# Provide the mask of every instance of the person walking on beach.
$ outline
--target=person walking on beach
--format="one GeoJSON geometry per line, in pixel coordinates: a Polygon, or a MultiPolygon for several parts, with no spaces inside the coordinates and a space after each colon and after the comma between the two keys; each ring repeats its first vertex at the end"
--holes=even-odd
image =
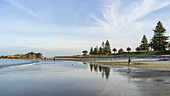
{"type": "Polygon", "coordinates": [[[94,61],[96,61],[96,58],[94,58],[94,61]]]}
{"type": "Polygon", "coordinates": [[[129,57],[128,63],[128,67],[132,67],[131,63],[131,59],[129,57]]]}

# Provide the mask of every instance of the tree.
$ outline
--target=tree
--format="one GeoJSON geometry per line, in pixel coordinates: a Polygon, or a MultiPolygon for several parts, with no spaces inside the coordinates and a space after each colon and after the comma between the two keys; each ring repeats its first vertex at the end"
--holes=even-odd
{"type": "Polygon", "coordinates": [[[162,51],[166,50],[166,47],[168,44],[167,40],[169,39],[169,36],[164,36],[165,32],[166,34],[166,29],[165,29],[160,21],[157,23],[157,25],[153,31],[154,31],[154,35],[152,39],[151,38],[151,43],[152,41],[154,51],[162,51]]]}
{"type": "Polygon", "coordinates": [[[31,59],[35,59],[36,57],[36,53],[32,52],[30,52],[26,54],[26,57],[31,59]]]}
{"type": "Polygon", "coordinates": [[[34,59],[38,58],[36,59],[39,59],[43,57],[43,54],[39,53],[30,52],[26,54],[25,53],[24,58],[34,59]]]}
{"type": "Polygon", "coordinates": [[[101,46],[99,49],[99,52],[98,52],[100,55],[103,54],[103,48],[101,46]]]}
{"type": "Polygon", "coordinates": [[[113,48],[114,53],[118,50],[115,48],[113,48]]]}
{"type": "Polygon", "coordinates": [[[129,52],[131,51],[131,48],[129,47],[128,46],[126,50],[129,52]]]}
{"type": "Polygon", "coordinates": [[[121,48],[122,49],[119,49],[118,53],[120,54],[124,52],[125,51],[121,48]]]}
{"type": "Polygon", "coordinates": [[[87,50],[83,50],[85,51],[82,51],[83,55],[85,55],[89,52],[87,50]]]}
{"type": "Polygon", "coordinates": [[[140,49],[143,51],[148,51],[149,50],[149,46],[148,41],[145,35],[144,34],[141,42],[140,49]]]}
{"type": "Polygon", "coordinates": [[[92,55],[93,53],[93,48],[91,46],[90,53],[88,54],[92,55]]]}
{"type": "Polygon", "coordinates": [[[105,44],[106,43],[102,42],[102,54],[105,54],[105,44]]]}
{"type": "Polygon", "coordinates": [[[104,50],[105,54],[111,54],[111,50],[109,41],[107,40],[105,45],[105,49],[104,50]]]}
{"type": "Polygon", "coordinates": [[[98,47],[96,46],[93,52],[94,55],[97,55],[98,53],[98,47]]]}
{"type": "Polygon", "coordinates": [[[42,54],[40,53],[36,53],[36,58],[42,58],[42,54]]]}
{"type": "Polygon", "coordinates": [[[138,52],[142,51],[141,50],[140,47],[137,47],[136,50],[138,52]]]}

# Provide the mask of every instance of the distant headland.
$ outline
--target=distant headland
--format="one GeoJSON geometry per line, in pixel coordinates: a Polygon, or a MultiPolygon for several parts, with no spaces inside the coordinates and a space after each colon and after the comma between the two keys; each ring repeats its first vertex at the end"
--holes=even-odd
{"type": "Polygon", "coordinates": [[[44,60],[44,57],[42,53],[38,53],[31,52],[24,54],[8,55],[6,56],[0,56],[0,58],[9,59],[40,59],[44,60]]]}

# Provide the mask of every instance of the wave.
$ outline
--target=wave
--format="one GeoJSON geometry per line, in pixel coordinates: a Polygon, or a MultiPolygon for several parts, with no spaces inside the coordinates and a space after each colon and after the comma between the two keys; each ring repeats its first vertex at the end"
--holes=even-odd
{"type": "Polygon", "coordinates": [[[29,61],[20,63],[16,62],[18,63],[8,64],[0,64],[0,68],[9,67],[15,67],[22,66],[33,65],[41,62],[39,61],[35,60],[37,61],[31,61],[27,62],[29,61]]]}

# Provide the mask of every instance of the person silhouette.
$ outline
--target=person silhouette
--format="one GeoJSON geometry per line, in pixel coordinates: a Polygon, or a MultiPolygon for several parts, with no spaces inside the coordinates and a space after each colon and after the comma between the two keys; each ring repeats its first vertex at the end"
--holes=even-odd
{"type": "Polygon", "coordinates": [[[128,67],[132,67],[131,62],[130,56],[128,62],[128,67]]]}

